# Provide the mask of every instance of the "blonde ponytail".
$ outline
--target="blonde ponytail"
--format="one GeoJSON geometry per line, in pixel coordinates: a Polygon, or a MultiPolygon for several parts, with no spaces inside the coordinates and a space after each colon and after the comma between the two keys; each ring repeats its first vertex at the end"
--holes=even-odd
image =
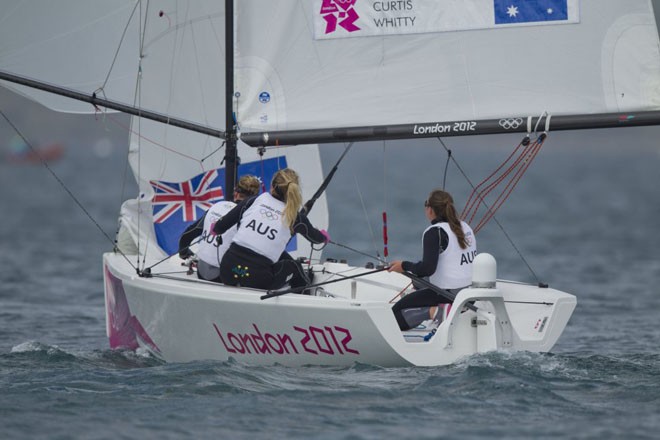
{"type": "Polygon", "coordinates": [[[299,178],[297,173],[291,169],[287,168],[279,171],[274,175],[272,182],[272,189],[273,195],[285,202],[284,217],[284,224],[292,231],[295,220],[302,205],[302,196],[299,184],[299,178]]]}

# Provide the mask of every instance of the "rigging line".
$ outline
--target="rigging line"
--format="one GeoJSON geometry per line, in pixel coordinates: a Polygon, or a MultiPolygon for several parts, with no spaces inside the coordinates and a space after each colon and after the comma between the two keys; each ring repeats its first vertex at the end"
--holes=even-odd
{"type": "Polygon", "coordinates": [[[389,303],[393,303],[396,299],[404,294],[404,292],[413,286],[413,283],[411,279],[411,282],[408,284],[402,289],[392,298],[387,302],[389,303]]]}
{"type": "MultiPolygon", "coordinates": [[[[485,199],[491,192],[514,172],[514,170],[518,169],[514,174],[505,187],[505,192],[513,179],[517,176],[520,169],[520,164],[525,162],[525,160],[533,150],[536,142],[532,143],[528,141],[529,137],[526,137],[518,146],[505,162],[493,173],[488,178],[478,185],[473,194],[477,193],[477,197],[473,200],[471,208],[475,208],[467,221],[470,224],[479,211],[480,204],[484,204],[485,199]],[[523,144],[524,146],[522,151],[517,157],[513,163],[499,176],[498,176],[482,190],[476,191],[479,187],[493,177],[513,156],[513,155],[523,144]]],[[[491,211],[492,207],[488,207],[487,213],[491,211]]]]}
{"type": "Polygon", "coordinates": [[[378,262],[386,264],[387,262],[380,258],[381,257],[371,255],[360,251],[345,245],[330,240],[329,243],[330,243],[336,246],[341,247],[356,253],[370,258],[378,261],[378,262]]]}
{"type": "MultiPolygon", "coordinates": [[[[143,272],[151,274],[150,273],[151,269],[164,262],[176,255],[178,255],[178,251],[177,253],[172,254],[158,261],[150,266],[143,269],[143,272]]],[[[196,241],[194,240],[186,247],[182,249],[178,249],[180,251],[184,249],[188,249],[192,246],[202,241],[203,237],[200,236],[196,241]]]]}
{"type": "MultiPolygon", "coordinates": [[[[540,283],[540,279],[534,271],[514,242],[504,228],[495,215],[493,215],[492,219],[497,225],[515,251],[526,266],[534,278],[540,283]]],[[[465,172],[460,166],[454,157],[452,155],[452,161],[472,188],[474,191],[475,187],[465,172]]],[[[440,137],[437,138],[446,151],[448,149],[440,137]]],[[[488,209],[490,209],[489,205],[484,201],[484,205],[488,209]]]]}
{"type": "MultiPolygon", "coordinates": [[[[7,122],[12,128],[39,159],[43,165],[82,211],[92,222],[107,240],[115,247],[115,242],[105,231],[67,186],[52,169],[39,153],[18,128],[0,108],[0,113],[7,122]]],[[[120,251],[121,254],[134,269],[135,267],[124,253],[120,251]]]]}
{"type": "Polygon", "coordinates": [[[224,139],[223,141],[220,147],[219,147],[206,156],[202,158],[200,162],[203,162],[210,157],[221,150],[221,149],[225,147],[226,143],[226,142],[224,139]]]}
{"type": "Polygon", "coordinates": [[[323,282],[306,286],[292,288],[276,291],[269,290],[267,294],[261,296],[260,299],[262,300],[278,296],[284,295],[288,293],[298,293],[303,291],[307,289],[311,289],[325,285],[343,281],[350,279],[356,278],[369,275],[387,270],[387,267],[383,267],[374,270],[361,273],[355,275],[347,276],[346,277],[323,282]]]}
{"type": "Polygon", "coordinates": [[[526,148],[523,154],[509,170],[507,170],[507,175],[513,172],[514,168],[518,168],[503,190],[497,198],[494,204],[488,210],[479,223],[476,228],[475,233],[484,226],[507,199],[510,195],[537,155],[541,148],[546,138],[546,134],[542,134],[537,140],[530,144],[529,148],[526,148]]]}
{"type": "MultiPolygon", "coordinates": [[[[119,126],[123,128],[128,132],[135,135],[139,138],[144,140],[156,146],[164,149],[172,153],[183,157],[199,163],[209,157],[208,156],[200,160],[194,157],[183,153],[158,142],[145,136],[122,123],[117,120],[111,115],[104,111],[104,118],[107,118],[119,126]]],[[[214,152],[210,154],[214,154],[214,152]]],[[[223,143],[224,146],[224,140],[223,143]]]]}
{"type": "Polygon", "coordinates": [[[313,196],[305,203],[301,211],[303,214],[307,215],[312,209],[314,204],[321,195],[325,190],[329,184],[337,170],[339,165],[355,142],[350,142],[347,146],[344,151],[335,164],[313,196]]]}
{"type": "Polygon", "coordinates": [[[131,22],[139,5],[139,2],[136,2],[126,24],[115,53],[111,64],[109,68],[105,79],[102,85],[98,90],[103,90],[107,84],[109,80],[112,71],[115,64],[123,43],[125,37],[131,22]]]}
{"type": "MultiPolygon", "coordinates": [[[[139,58],[138,69],[136,81],[136,93],[135,100],[138,104],[138,108],[142,108],[141,99],[142,71],[142,61],[144,57],[144,41],[146,33],[146,28],[147,14],[149,5],[149,1],[147,1],[144,14],[142,14],[142,1],[140,1],[140,8],[139,35],[140,39],[139,58]]],[[[142,139],[141,132],[141,124],[142,118],[138,118],[137,122],[138,128],[138,154],[138,187],[140,187],[141,180],[142,160],[142,152],[141,143],[142,139]]],[[[137,269],[139,274],[140,268],[140,237],[142,236],[141,231],[141,214],[142,210],[138,208],[138,238],[137,242],[138,251],[136,256],[138,268],[137,269]]],[[[143,271],[146,264],[146,256],[149,243],[149,240],[147,240],[143,257],[142,265],[143,271]]],[[[141,192],[141,188],[139,188],[139,192],[141,192]]]]}
{"type": "Polygon", "coordinates": [[[383,211],[382,215],[383,225],[383,255],[386,261],[389,255],[388,242],[387,215],[387,208],[388,192],[387,179],[386,144],[384,139],[383,142],[383,206],[383,211]]]}
{"type": "MultiPolygon", "coordinates": [[[[368,279],[360,279],[356,281],[365,284],[382,288],[390,290],[397,291],[400,289],[400,286],[383,282],[376,281],[368,279]]],[[[338,272],[333,272],[326,270],[322,271],[317,271],[316,273],[326,274],[331,276],[330,278],[324,281],[325,282],[336,279],[335,276],[344,279],[348,276],[342,273],[338,272]]],[[[404,292],[408,288],[412,283],[410,283],[404,288],[404,292]]]]}
{"type": "Polygon", "coordinates": [[[445,191],[446,185],[446,181],[448,173],[448,168],[450,160],[451,160],[452,152],[450,149],[447,149],[447,159],[445,163],[445,167],[443,175],[443,180],[442,187],[443,191],[445,191]]]}
{"type": "Polygon", "coordinates": [[[358,195],[361,203],[365,219],[367,223],[374,248],[376,251],[376,255],[380,255],[376,241],[374,232],[370,221],[368,215],[365,203],[359,185],[356,175],[354,171],[354,178],[358,195]]]}
{"type": "MultiPolygon", "coordinates": [[[[130,166],[129,156],[130,146],[130,140],[127,145],[127,149],[124,164],[123,176],[122,177],[121,193],[119,201],[118,206],[121,206],[123,202],[127,197],[127,190],[126,188],[129,174],[130,166]]],[[[115,234],[115,243],[118,243],[117,237],[119,236],[119,232],[121,227],[121,223],[119,221],[117,227],[115,234]]]]}
{"type": "Polygon", "coordinates": [[[523,158],[528,153],[530,144],[528,135],[518,145],[505,161],[500,164],[500,166],[474,188],[466,203],[461,216],[469,223],[474,219],[479,209],[480,204],[487,206],[485,202],[485,197],[515,169],[523,158]],[[524,146],[523,150],[514,161],[501,175],[496,178],[494,182],[489,183],[484,189],[479,189],[497,175],[500,171],[515,155],[521,146],[524,146]],[[475,211],[470,214],[473,209],[475,211]]]}
{"type": "Polygon", "coordinates": [[[525,157],[520,168],[516,172],[512,178],[507,184],[503,192],[498,197],[495,202],[487,212],[476,227],[475,230],[475,234],[491,219],[494,214],[502,205],[507,199],[515,188],[518,183],[531,164],[531,163],[539,152],[545,138],[543,138],[539,141],[535,141],[532,145],[533,147],[531,150],[525,157]]]}
{"type": "MultiPolygon", "coordinates": [[[[127,146],[127,150],[125,158],[122,180],[121,181],[121,189],[118,202],[118,206],[121,206],[124,200],[126,200],[126,186],[128,179],[130,164],[128,156],[130,149],[130,141],[127,146]]],[[[103,127],[106,131],[109,129],[106,120],[107,112],[103,112],[98,109],[94,114],[102,113],[101,122],[102,120],[103,127]]],[[[117,227],[115,231],[115,241],[114,239],[115,246],[118,250],[118,239],[119,233],[121,229],[121,222],[118,222],[117,227]]],[[[95,120],[98,121],[99,119],[95,117],[95,120]]]]}

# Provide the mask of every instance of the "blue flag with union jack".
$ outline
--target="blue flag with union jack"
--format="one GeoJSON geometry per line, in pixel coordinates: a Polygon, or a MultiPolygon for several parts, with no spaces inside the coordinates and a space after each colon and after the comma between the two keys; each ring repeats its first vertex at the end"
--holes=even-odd
{"type": "MultiPolygon", "coordinates": [[[[160,247],[166,252],[171,255],[177,252],[179,239],[186,227],[201,217],[215,203],[224,199],[225,169],[220,168],[202,173],[184,182],[149,181],[155,193],[152,200],[154,228],[157,240],[160,247]]],[[[249,174],[259,177],[265,185],[262,189],[269,186],[273,176],[279,169],[286,168],[286,158],[282,156],[274,158],[242,164],[238,168],[238,176],[249,174]]],[[[296,250],[295,238],[289,244],[286,250],[296,250]]]]}

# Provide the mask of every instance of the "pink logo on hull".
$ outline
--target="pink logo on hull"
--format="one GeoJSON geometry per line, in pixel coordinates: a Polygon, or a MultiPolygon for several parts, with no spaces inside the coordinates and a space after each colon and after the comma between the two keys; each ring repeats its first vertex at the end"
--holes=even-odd
{"type": "Polygon", "coordinates": [[[354,22],[359,19],[359,16],[353,7],[358,0],[323,0],[320,13],[326,22],[326,26],[325,35],[336,31],[338,25],[347,31],[352,32],[360,30],[360,28],[354,22]]]}
{"type": "Polygon", "coordinates": [[[135,350],[141,346],[145,346],[155,354],[160,354],[160,350],[155,343],[150,337],[138,319],[131,313],[123,286],[122,281],[118,278],[111,274],[107,267],[105,267],[107,300],[106,298],[106,306],[108,326],[108,335],[111,348],[126,348],[131,350],[135,350]]]}

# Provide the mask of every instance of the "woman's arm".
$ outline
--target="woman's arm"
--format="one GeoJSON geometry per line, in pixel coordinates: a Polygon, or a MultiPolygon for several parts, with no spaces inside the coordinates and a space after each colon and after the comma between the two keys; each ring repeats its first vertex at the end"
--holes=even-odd
{"type": "Polygon", "coordinates": [[[239,222],[245,209],[252,205],[257,196],[252,197],[248,198],[241,201],[225,215],[218,221],[213,225],[213,232],[217,235],[221,235],[233,226],[239,222]]]}
{"type": "Polygon", "coordinates": [[[189,249],[190,245],[194,239],[202,234],[204,221],[207,213],[206,213],[196,221],[187,227],[180,237],[179,242],[178,248],[180,257],[185,259],[193,254],[189,249]]]}
{"type": "Polygon", "coordinates": [[[299,214],[298,215],[295,222],[294,221],[293,232],[300,234],[304,237],[310,242],[315,244],[324,243],[328,240],[327,235],[322,232],[314,227],[310,222],[306,216],[299,214]]]}
{"type": "Polygon", "coordinates": [[[432,275],[436,270],[440,253],[446,249],[448,242],[448,237],[444,230],[435,226],[426,231],[423,238],[423,256],[422,260],[416,263],[405,261],[402,262],[402,268],[418,276],[423,277],[432,275]]]}

